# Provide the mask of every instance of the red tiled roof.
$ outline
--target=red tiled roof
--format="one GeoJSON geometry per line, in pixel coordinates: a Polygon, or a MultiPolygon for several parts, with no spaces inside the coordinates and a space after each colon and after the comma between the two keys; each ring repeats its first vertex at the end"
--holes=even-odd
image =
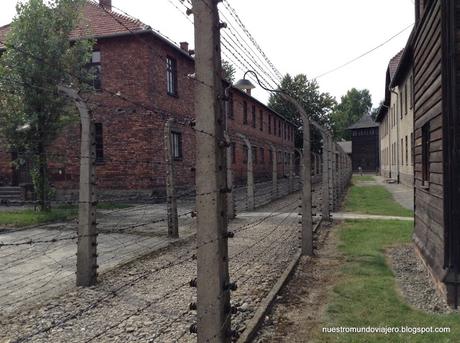
{"type": "Polygon", "coordinates": [[[388,68],[390,75],[390,84],[393,79],[395,75],[401,60],[404,50],[404,49],[402,50],[390,60],[388,68]]]}
{"type": "Polygon", "coordinates": [[[97,3],[89,0],[83,8],[82,18],[78,26],[71,34],[71,39],[76,39],[86,37],[103,37],[124,34],[128,34],[132,32],[140,32],[148,30],[148,26],[138,20],[132,18],[104,8],[97,3]]]}
{"type": "MultiPolygon", "coordinates": [[[[69,39],[89,38],[87,37],[96,38],[126,34],[133,32],[141,32],[151,30],[148,26],[141,22],[125,15],[120,14],[116,12],[105,9],[97,3],[93,1],[87,1],[82,11],[82,16],[77,28],[72,32],[69,39]]],[[[9,25],[0,27],[0,41],[4,41],[9,30],[9,25]]],[[[6,47],[0,42],[0,49],[4,49],[6,47]]]]}

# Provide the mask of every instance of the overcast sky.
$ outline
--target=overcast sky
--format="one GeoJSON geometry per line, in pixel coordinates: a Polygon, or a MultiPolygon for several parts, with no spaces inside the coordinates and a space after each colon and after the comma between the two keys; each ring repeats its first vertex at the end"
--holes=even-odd
{"type": "MultiPolygon", "coordinates": [[[[310,79],[333,69],[375,47],[382,43],[414,22],[414,0],[320,0],[229,0],[250,32],[273,63],[283,73],[305,73],[310,79]]],[[[405,46],[410,30],[406,31],[381,48],[352,64],[328,75],[318,79],[322,91],[329,92],[339,100],[349,88],[370,89],[375,106],[384,96],[385,73],[390,58],[405,46]]],[[[113,5],[125,11],[166,35],[176,42],[189,41],[193,47],[193,26],[171,2],[180,7],[179,0],[113,0],[113,5]]],[[[15,14],[16,0],[0,0],[0,26],[10,22],[15,14]]],[[[255,96],[265,102],[268,95],[257,89],[255,96]]],[[[241,78],[241,70],[236,77],[241,78]]]]}

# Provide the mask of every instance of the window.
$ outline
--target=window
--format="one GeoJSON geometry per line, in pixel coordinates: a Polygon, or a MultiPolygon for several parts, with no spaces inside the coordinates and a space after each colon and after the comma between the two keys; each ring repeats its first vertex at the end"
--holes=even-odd
{"type": "Polygon", "coordinates": [[[281,130],[282,125],[281,120],[278,120],[278,133],[279,137],[282,137],[282,128],[281,130]]]}
{"type": "Polygon", "coordinates": [[[167,94],[171,96],[177,96],[177,65],[176,60],[170,57],[166,57],[167,77],[167,94]]]}
{"type": "Polygon", "coordinates": [[[429,122],[423,126],[422,129],[422,176],[423,186],[427,186],[429,185],[430,173],[430,141],[431,137],[430,130],[430,124],[429,122]]]}
{"type": "Polygon", "coordinates": [[[179,160],[182,159],[182,134],[179,132],[173,132],[175,131],[171,132],[172,142],[172,153],[173,157],[175,160],[179,160]]]}
{"type": "Polygon", "coordinates": [[[408,145],[408,137],[406,134],[405,139],[405,148],[406,162],[406,166],[408,166],[409,155],[408,150],[409,152],[408,145]]]}
{"type": "Polygon", "coordinates": [[[401,164],[403,167],[404,163],[404,141],[402,137],[401,139],[401,164]]]}
{"type": "Polygon", "coordinates": [[[257,147],[252,147],[252,151],[253,159],[254,164],[257,164],[258,163],[257,152],[257,147]]]}
{"type": "Polygon", "coordinates": [[[263,164],[265,162],[265,158],[264,153],[265,153],[264,148],[260,148],[260,162],[263,164]]]}
{"type": "Polygon", "coordinates": [[[410,91],[410,109],[414,108],[413,107],[414,101],[414,82],[413,75],[411,75],[410,78],[410,83],[409,87],[410,91]]]}
{"type": "Polygon", "coordinates": [[[268,115],[268,133],[271,134],[272,132],[272,116],[270,115],[268,115]]]}
{"type": "Polygon", "coordinates": [[[104,157],[103,136],[103,125],[100,123],[95,123],[95,142],[96,162],[102,162],[104,161],[104,157]]]}
{"type": "Polygon", "coordinates": [[[263,111],[261,108],[259,115],[260,127],[260,131],[263,131],[263,111]]]}
{"type": "Polygon", "coordinates": [[[273,151],[271,150],[269,150],[269,162],[272,163],[273,163],[273,151]]]}
{"type": "Polygon", "coordinates": [[[248,123],[248,110],[247,103],[245,100],[243,103],[243,124],[247,125],[248,123]]]}
{"type": "Polygon", "coordinates": [[[414,155],[415,157],[414,145],[415,147],[414,141],[414,137],[412,132],[411,135],[410,141],[411,149],[411,164],[413,167],[414,163],[414,159],[415,161],[414,155]]]}
{"type": "Polygon", "coordinates": [[[227,115],[229,119],[234,119],[234,101],[232,92],[229,96],[227,104],[227,115]]]}
{"type": "Polygon", "coordinates": [[[273,132],[276,137],[277,133],[277,126],[276,117],[274,117],[273,120],[274,127],[273,128],[273,132]]]}
{"type": "Polygon", "coordinates": [[[92,84],[95,90],[101,90],[102,88],[101,75],[102,70],[101,65],[101,52],[97,50],[96,50],[92,52],[91,62],[89,65],[90,71],[93,75],[92,84]]]}
{"type": "Polygon", "coordinates": [[[252,105],[252,127],[255,128],[256,128],[256,109],[255,105],[252,105]]]}
{"type": "Polygon", "coordinates": [[[404,93],[404,89],[402,86],[399,97],[400,99],[400,119],[403,119],[404,104],[404,100],[405,96],[404,93]]]}
{"type": "Polygon", "coordinates": [[[404,102],[404,112],[406,116],[408,112],[409,95],[408,92],[408,86],[406,81],[404,88],[404,93],[405,97],[404,102]]]}
{"type": "Polygon", "coordinates": [[[232,142],[231,145],[231,152],[232,160],[232,164],[235,164],[236,162],[236,143],[232,142]]]}
{"type": "Polygon", "coordinates": [[[243,162],[246,163],[248,162],[248,149],[246,145],[243,145],[243,162]]]}

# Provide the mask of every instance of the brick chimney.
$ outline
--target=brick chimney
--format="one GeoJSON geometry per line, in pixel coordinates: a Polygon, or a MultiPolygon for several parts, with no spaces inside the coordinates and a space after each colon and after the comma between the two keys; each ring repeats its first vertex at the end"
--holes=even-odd
{"type": "Polygon", "coordinates": [[[112,10],[112,0],[99,0],[99,5],[103,7],[108,10],[112,10]]]}
{"type": "Polygon", "coordinates": [[[189,53],[189,43],[187,42],[180,42],[180,48],[187,53],[189,53]]]}

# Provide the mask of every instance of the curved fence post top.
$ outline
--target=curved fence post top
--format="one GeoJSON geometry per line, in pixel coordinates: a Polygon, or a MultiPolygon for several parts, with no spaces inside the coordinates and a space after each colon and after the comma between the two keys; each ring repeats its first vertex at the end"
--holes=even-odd
{"type": "Polygon", "coordinates": [[[229,143],[227,144],[231,143],[230,134],[229,136],[228,132],[225,131],[224,133],[224,137],[226,141],[226,143],[229,143]]]}
{"type": "Polygon", "coordinates": [[[294,151],[296,152],[301,156],[303,156],[303,151],[301,149],[297,148],[295,148],[294,151]]]}
{"type": "Polygon", "coordinates": [[[241,133],[237,133],[236,135],[242,139],[249,149],[252,145],[250,141],[246,136],[241,133]]]}
{"type": "Polygon", "coordinates": [[[272,150],[272,151],[276,152],[277,151],[276,147],[272,142],[268,141],[267,140],[267,145],[269,145],[272,150]]]}

